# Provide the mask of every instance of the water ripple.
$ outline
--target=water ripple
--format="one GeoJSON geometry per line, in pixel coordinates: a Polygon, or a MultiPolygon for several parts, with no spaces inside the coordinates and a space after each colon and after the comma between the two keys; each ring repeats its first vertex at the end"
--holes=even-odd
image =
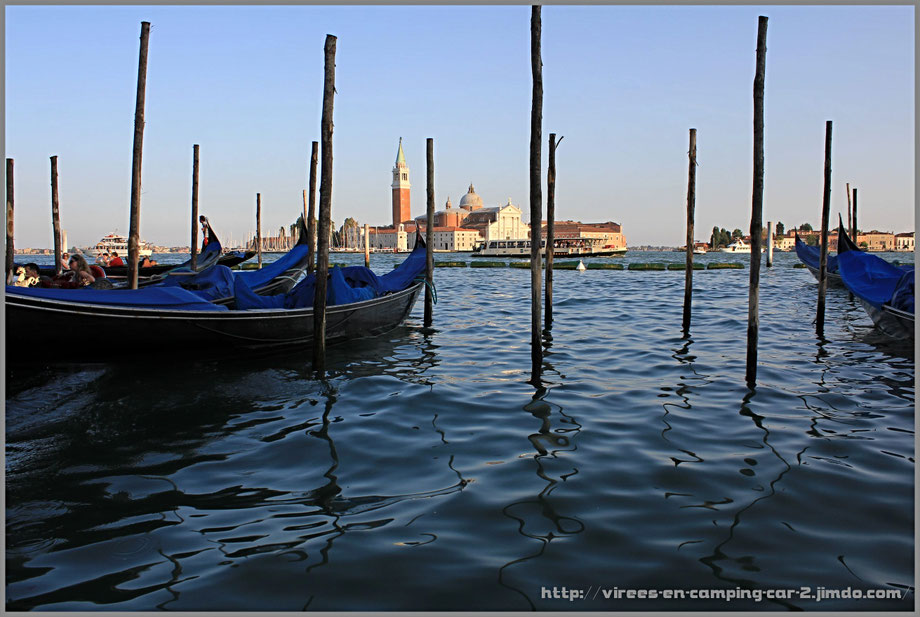
{"type": "MultiPolygon", "coordinates": [[[[513,269],[438,268],[434,327],[422,329],[420,303],[405,326],[374,339],[329,348],[329,379],[312,379],[308,350],[243,362],[204,361],[143,371],[129,364],[44,368],[11,375],[7,401],[7,608],[53,610],[573,610],[569,602],[543,597],[542,587],[594,588],[577,610],[725,610],[724,601],[604,601],[602,588],[909,588],[914,578],[914,350],[879,336],[858,304],[844,291],[829,289],[825,339],[814,334],[815,280],[805,271],[791,268],[795,256],[779,254],[774,268],[762,272],[759,380],[752,390],[744,382],[748,271],[700,271],[694,275],[694,313],[689,338],[680,332],[683,273],[596,270],[556,272],[553,327],[547,334],[542,387],[530,385],[529,271],[513,269]]],[[[732,609],[902,610],[914,601],[906,600],[733,602],[732,609]]],[[[634,255],[625,261],[682,261],[680,254],[634,255]]],[[[374,256],[383,271],[396,262],[396,256],[374,256]]]]}

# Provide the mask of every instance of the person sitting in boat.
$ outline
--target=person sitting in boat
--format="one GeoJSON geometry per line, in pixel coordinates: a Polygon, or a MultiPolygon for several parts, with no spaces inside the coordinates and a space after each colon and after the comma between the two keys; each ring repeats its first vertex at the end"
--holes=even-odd
{"type": "Polygon", "coordinates": [[[109,267],[125,266],[125,262],[122,259],[118,254],[117,251],[112,251],[110,260],[108,264],[109,267]]]}
{"type": "Polygon", "coordinates": [[[70,261],[68,253],[64,252],[61,259],[61,264],[62,270],[68,270],[69,268],[69,261],[70,261]]]}
{"type": "Polygon", "coordinates": [[[33,263],[28,263],[23,267],[17,268],[16,273],[18,275],[12,284],[19,287],[30,287],[37,286],[41,277],[38,264],[33,263]]]}
{"type": "MultiPolygon", "coordinates": [[[[76,254],[70,257],[68,264],[69,269],[61,274],[54,277],[50,282],[52,287],[69,289],[78,288],[92,284],[96,280],[92,273],[88,264],[82,255],[76,254]]],[[[42,286],[47,286],[47,282],[44,280],[42,286]]]]}
{"type": "Polygon", "coordinates": [[[108,252],[104,252],[96,258],[95,263],[100,266],[105,267],[109,265],[110,258],[108,252]]]}
{"type": "Polygon", "coordinates": [[[159,263],[155,260],[151,260],[148,256],[145,256],[139,265],[141,266],[139,267],[148,267],[153,266],[158,264],[159,263]]]}

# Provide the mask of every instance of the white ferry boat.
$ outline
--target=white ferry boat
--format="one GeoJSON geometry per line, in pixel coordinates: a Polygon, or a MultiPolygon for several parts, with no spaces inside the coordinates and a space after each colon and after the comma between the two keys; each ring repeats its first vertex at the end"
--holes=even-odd
{"type": "MultiPolygon", "coordinates": [[[[750,245],[746,244],[744,241],[739,239],[735,242],[731,244],[726,247],[720,249],[719,248],[720,252],[733,253],[745,253],[750,254],[752,250],[750,245]]],[[[763,247],[760,251],[763,252],[763,247]]]]}
{"type": "MultiPolygon", "coordinates": [[[[627,249],[623,247],[615,247],[611,245],[599,246],[595,243],[587,242],[583,240],[555,240],[553,251],[553,257],[575,257],[619,255],[626,253],[627,249]]],[[[484,257],[506,257],[529,258],[531,254],[531,241],[527,239],[508,239],[506,240],[492,240],[485,242],[473,252],[473,256],[484,257]]],[[[546,254],[546,242],[544,238],[541,242],[541,256],[546,254]]]]}
{"type": "MultiPolygon", "coordinates": [[[[91,256],[96,257],[104,253],[109,253],[109,256],[115,250],[121,258],[126,259],[128,255],[128,238],[116,233],[110,233],[102,238],[96,245],[87,251],[91,256]]],[[[139,251],[139,257],[150,256],[152,251],[145,242],[140,242],[139,251]]]]}

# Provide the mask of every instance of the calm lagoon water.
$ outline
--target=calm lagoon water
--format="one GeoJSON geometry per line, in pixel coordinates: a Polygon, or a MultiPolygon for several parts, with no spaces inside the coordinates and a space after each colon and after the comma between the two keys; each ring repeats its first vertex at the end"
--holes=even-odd
{"type": "MultiPolygon", "coordinates": [[[[875,332],[861,307],[845,290],[829,289],[825,340],[816,338],[813,323],[817,284],[807,270],[793,268],[794,254],[777,254],[774,268],[762,269],[759,373],[755,391],[744,386],[748,269],[695,272],[694,313],[690,339],[680,337],[683,272],[556,271],[555,322],[547,339],[542,388],[530,385],[529,269],[438,268],[434,328],[422,328],[420,301],[405,326],[381,337],[330,348],[328,380],[311,379],[308,350],[273,357],[190,360],[185,357],[81,365],[79,348],[53,350],[68,365],[8,367],[6,405],[6,608],[45,610],[826,610],[912,610],[914,606],[914,351],[875,332]],[[763,600],[665,599],[663,590],[799,590],[900,590],[903,599],[804,599],[795,595],[763,600]],[[658,599],[617,599],[615,590],[658,589],[658,599]],[[576,601],[552,597],[553,588],[584,592],[576,601]]],[[[630,253],[623,261],[682,261],[680,253],[630,253]]],[[[401,258],[374,254],[371,264],[382,273],[401,258]]],[[[747,261],[749,257],[712,254],[699,261],[747,261]]],[[[360,263],[363,255],[333,256],[332,262],[360,263]]],[[[131,342],[113,341],[113,350],[126,351],[131,342]]]]}

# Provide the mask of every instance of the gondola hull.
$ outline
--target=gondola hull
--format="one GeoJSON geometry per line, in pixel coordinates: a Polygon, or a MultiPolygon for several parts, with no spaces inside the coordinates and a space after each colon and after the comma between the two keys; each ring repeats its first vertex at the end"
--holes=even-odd
{"type": "Polygon", "coordinates": [[[914,315],[887,305],[878,308],[858,297],[861,304],[877,329],[891,337],[904,340],[911,340],[915,337],[914,320],[914,315]]]}
{"type": "MultiPolygon", "coordinates": [[[[830,286],[845,289],[845,286],[838,272],[826,271],[827,283],[830,286]]],[[[805,266],[812,274],[817,281],[820,281],[820,273],[819,269],[805,263],[805,266]]]]}
{"type": "MultiPolygon", "coordinates": [[[[192,311],[84,304],[8,294],[6,300],[7,360],[11,362],[28,359],[104,360],[112,357],[113,345],[117,346],[119,356],[130,355],[147,356],[153,354],[218,354],[223,352],[299,347],[311,344],[313,336],[313,308],[280,309],[192,311]]],[[[330,344],[350,339],[378,335],[399,326],[411,312],[423,283],[417,283],[405,290],[362,302],[328,307],[326,317],[326,340],[330,344]]]]}

